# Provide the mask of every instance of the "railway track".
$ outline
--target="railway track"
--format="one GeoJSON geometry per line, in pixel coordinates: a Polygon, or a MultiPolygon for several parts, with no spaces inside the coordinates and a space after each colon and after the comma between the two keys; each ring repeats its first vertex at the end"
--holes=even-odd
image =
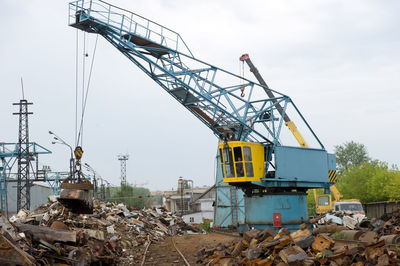
{"type": "Polygon", "coordinates": [[[149,241],[145,249],[143,256],[142,261],[140,265],[142,266],[147,265],[182,265],[191,266],[190,264],[179,248],[177,246],[172,236],[171,238],[166,239],[165,243],[156,245],[152,245],[150,248],[151,242],[149,241]]]}

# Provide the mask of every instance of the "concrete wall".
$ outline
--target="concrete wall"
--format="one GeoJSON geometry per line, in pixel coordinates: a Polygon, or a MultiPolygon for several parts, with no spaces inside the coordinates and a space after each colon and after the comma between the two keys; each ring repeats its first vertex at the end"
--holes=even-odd
{"type": "Polygon", "coordinates": [[[208,199],[202,199],[198,200],[200,203],[200,207],[202,211],[209,211],[214,212],[213,201],[215,200],[211,199],[212,200],[208,199]]]}
{"type": "MultiPolygon", "coordinates": [[[[52,188],[41,185],[34,184],[31,188],[30,193],[31,191],[31,210],[35,209],[39,206],[47,203],[49,199],[47,199],[49,195],[52,195],[52,188]]],[[[17,193],[16,182],[11,182],[7,184],[7,196],[8,212],[10,216],[16,213],[17,207],[17,193]]]]}

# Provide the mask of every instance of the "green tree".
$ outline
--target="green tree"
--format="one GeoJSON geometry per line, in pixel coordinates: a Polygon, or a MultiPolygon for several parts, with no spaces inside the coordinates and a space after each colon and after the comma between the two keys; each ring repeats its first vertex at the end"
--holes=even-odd
{"type": "Polygon", "coordinates": [[[337,169],[340,174],[349,169],[350,166],[354,167],[362,163],[370,161],[366,147],[363,144],[352,141],[343,143],[343,145],[339,145],[335,146],[336,159],[337,165],[337,169]]]}
{"type": "Polygon", "coordinates": [[[390,172],[391,180],[385,187],[385,192],[390,200],[399,200],[400,198],[400,172],[397,166],[395,165],[393,165],[389,171],[390,172]]]}
{"type": "Polygon", "coordinates": [[[343,172],[337,184],[339,190],[345,199],[360,199],[362,203],[393,200],[400,199],[400,173],[396,167],[389,168],[387,163],[376,160],[364,162],[353,167],[351,166],[343,172]]]}
{"type": "Polygon", "coordinates": [[[132,206],[131,207],[137,208],[150,207],[150,193],[149,189],[141,187],[134,187],[128,184],[117,188],[114,190],[110,199],[107,199],[111,202],[122,203],[132,206]]]}
{"type": "Polygon", "coordinates": [[[309,216],[313,216],[316,215],[316,205],[312,189],[309,189],[307,192],[307,202],[308,214],[309,216]]]}

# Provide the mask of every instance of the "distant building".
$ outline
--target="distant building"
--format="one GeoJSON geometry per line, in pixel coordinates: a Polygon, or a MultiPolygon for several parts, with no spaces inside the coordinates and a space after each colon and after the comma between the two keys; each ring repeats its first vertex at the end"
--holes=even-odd
{"type": "Polygon", "coordinates": [[[200,187],[202,188],[184,189],[182,194],[177,191],[165,191],[164,193],[163,202],[163,206],[169,211],[178,214],[185,214],[191,212],[193,212],[191,205],[192,202],[206,191],[210,188],[208,187],[200,187]]]}
{"type": "Polygon", "coordinates": [[[197,224],[202,223],[203,218],[208,219],[214,219],[214,203],[216,196],[216,192],[215,185],[206,190],[206,191],[191,202],[191,212],[188,213],[182,216],[183,220],[187,223],[193,223],[197,224]]]}
{"type": "Polygon", "coordinates": [[[189,212],[190,210],[190,206],[189,204],[192,199],[192,198],[191,194],[186,194],[182,195],[174,194],[175,195],[170,195],[165,197],[164,203],[164,207],[169,211],[173,213],[180,214],[184,214],[189,212]]]}
{"type": "MultiPolygon", "coordinates": [[[[191,181],[193,186],[193,181],[179,178],[178,183],[178,189],[170,191],[164,191],[163,196],[163,206],[169,211],[178,215],[181,215],[186,223],[201,223],[203,218],[208,219],[214,219],[214,202],[216,198],[216,192],[215,185],[211,187],[203,186],[205,187],[199,187],[191,188],[187,183],[191,181]]],[[[157,192],[153,193],[156,194],[157,192]]]]}

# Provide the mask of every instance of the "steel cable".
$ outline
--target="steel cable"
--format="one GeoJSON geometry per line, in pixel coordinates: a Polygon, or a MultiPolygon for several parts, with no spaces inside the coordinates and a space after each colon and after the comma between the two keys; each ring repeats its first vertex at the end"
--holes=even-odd
{"type": "Polygon", "coordinates": [[[83,92],[84,94],[82,98],[82,113],[80,125],[79,133],[77,141],[77,146],[78,144],[80,139],[82,145],[83,133],[83,124],[84,118],[87,102],[88,95],[91,79],[94,62],[95,57],[97,48],[98,39],[98,35],[96,35],[96,39],[94,47],[93,55],[89,72],[89,74],[86,88],[86,92],[83,87],[83,92]]]}

